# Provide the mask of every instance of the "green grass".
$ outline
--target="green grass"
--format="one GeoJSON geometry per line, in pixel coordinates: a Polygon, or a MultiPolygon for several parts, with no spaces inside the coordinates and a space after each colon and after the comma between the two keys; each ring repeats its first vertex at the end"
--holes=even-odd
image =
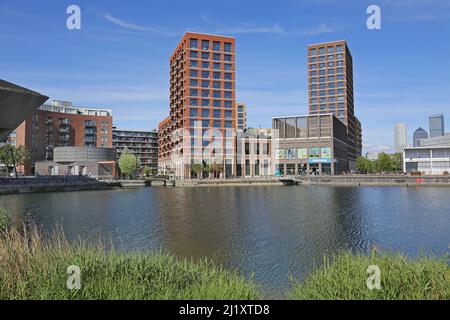
{"type": "Polygon", "coordinates": [[[450,299],[450,271],[447,258],[422,257],[415,260],[411,260],[400,254],[389,254],[383,253],[379,254],[374,251],[370,256],[362,255],[354,255],[350,253],[342,253],[330,259],[325,259],[324,265],[307,278],[303,283],[296,283],[290,295],[291,299],[307,300],[311,299],[342,300],[363,300],[367,299],[398,300],[450,299]],[[381,290],[368,290],[365,280],[371,275],[366,272],[368,265],[378,265],[381,271],[381,290]]]}
{"type": "Polygon", "coordinates": [[[1,202],[0,203],[0,231],[10,227],[12,225],[12,221],[8,212],[1,202]]]}
{"type": "Polygon", "coordinates": [[[106,253],[101,248],[84,245],[70,246],[59,232],[49,241],[43,240],[35,228],[25,237],[13,230],[3,232],[0,236],[0,299],[110,299],[157,299],[161,300],[172,299],[256,299],[260,297],[258,291],[253,283],[206,260],[194,262],[184,259],[177,259],[168,254],[160,253],[143,254],[137,253],[121,254],[113,251],[106,253]],[[81,290],[69,291],[66,284],[68,278],[67,269],[71,265],[78,265],[81,270],[81,290]]]}

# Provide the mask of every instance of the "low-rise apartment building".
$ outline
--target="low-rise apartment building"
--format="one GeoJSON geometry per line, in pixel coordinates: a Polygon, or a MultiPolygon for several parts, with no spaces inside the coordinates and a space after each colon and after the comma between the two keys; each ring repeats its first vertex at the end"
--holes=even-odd
{"type": "Polygon", "coordinates": [[[126,149],[140,160],[141,167],[148,167],[154,170],[158,169],[158,131],[145,131],[129,130],[113,129],[113,146],[117,151],[117,156],[119,159],[121,155],[126,149]]]}

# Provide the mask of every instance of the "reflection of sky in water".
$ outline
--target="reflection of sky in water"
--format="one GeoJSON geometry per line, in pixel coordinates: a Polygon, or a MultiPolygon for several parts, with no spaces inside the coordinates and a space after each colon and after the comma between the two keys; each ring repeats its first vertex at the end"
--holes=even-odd
{"type": "Polygon", "coordinates": [[[241,273],[249,275],[254,271],[256,280],[269,297],[279,297],[288,290],[290,273],[299,279],[321,264],[323,255],[341,249],[366,251],[375,245],[379,248],[400,251],[412,255],[431,252],[438,254],[445,252],[450,241],[450,201],[448,197],[449,188],[361,187],[300,186],[296,187],[212,187],[190,188],[152,188],[129,190],[40,194],[5,196],[1,198],[13,212],[16,220],[31,210],[31,217],[46,230],[50,230],[56,225],[62,226],[67,237],[74,241],[81,237],[96,242],[100,237],[109,248],[112,244],[117,250],[143,250],[166,249],[178,255],[196,258],[210,257],[228,267],[238,268],[241,273]]]}

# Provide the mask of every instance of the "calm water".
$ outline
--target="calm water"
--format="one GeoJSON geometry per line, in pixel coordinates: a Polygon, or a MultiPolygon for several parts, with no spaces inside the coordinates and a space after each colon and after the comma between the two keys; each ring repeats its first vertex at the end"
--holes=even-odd
{"type": "Polygon", "coordinates": [[[33,219],[45,229],[51,230],[56,224],[62,226],[68,238],[73,241],[81,237],[96,241],[100,238],[122,250],[150,250],[163,248],[180,256],[196,257],[209,257],[229,268],[237,268],[244,276],[255,272],[255,279],[268,298],[281,298],[290,287],[289,273],[300,279],[321,263],[323,255],[341,249],[368,251],[374,244],[379,248],[401,251],[414,257],[422,252],[440,254],[447,252],[450,241],[450,188],[362,187],[301,186],[293,187],[257,187],[148,188],[110,191],[38,194],[5,196],[1,198],[18,219],[30,211],[33,219]]]}

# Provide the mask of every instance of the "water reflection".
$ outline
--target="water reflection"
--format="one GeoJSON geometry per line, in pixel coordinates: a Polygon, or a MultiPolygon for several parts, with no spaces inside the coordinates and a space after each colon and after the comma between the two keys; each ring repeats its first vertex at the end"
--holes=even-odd
{"type": "Polygon", "coordinates": [[[80,237],[96,242],[100,237],[109,248],[112,244],[118,250],[153,250],[162,248],[181,256],[196,258],[209,257],[229,268],[236,268],[245,275],[255,273],[257,281],[268,297],[280,298],[289,286],[289,273],[300,279],[322,263],[322,255],[342,249],[367,252],[373,245],[383,249],[399,250],[410,255],[418,255],[421,251],[442,254],[450,242],[450,202],[447,188],[363,187],[332,187],[328,186],[288,187],[261,187],[150,188],[112,191],[61,193],[6,196],[2,198],[18,221],[31,210],[33,219],[46,230],[50,230],[56,225],[62,226],[69,240],[74,241],[80,237]]]}

